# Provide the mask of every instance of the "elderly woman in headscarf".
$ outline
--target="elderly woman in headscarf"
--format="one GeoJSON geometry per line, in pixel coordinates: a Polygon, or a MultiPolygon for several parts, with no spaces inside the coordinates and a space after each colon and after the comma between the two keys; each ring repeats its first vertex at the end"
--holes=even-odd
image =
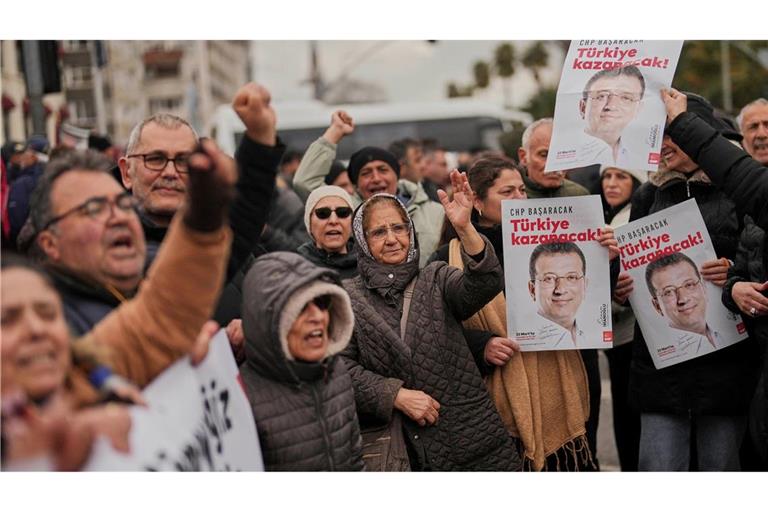
{"type": "MultiPolygon", "coordinates": [[[[519,455],[490,398],[462,333],[461,321],[471,316],[500,291],[503,285],[501,267],[491,244],[478,233],[470,221],[473,194],[465,175],[454,171],[451,176],[455,198],[451,202],[445,193],[440,193],[441,203],[460,240],[464,272],[441,262],[432,263],[419,271],[419,252],[411,219],[398,199],[388,194],[376,194],[358,208],[353,219],[353,231],[360,253],[358,264],[360,276],[345,282],[356,318],[352,340],[342,354],[349,365],[361,427],[368,429],[384,424],[391,424],[391,443],[403,438],[405,447],[389,446],[393,452],[407,452],[406,462],[412,470],[517,470],[520,466],[519,455]]],[[[385,462],[380,466],[368,465],[369,469],[393,469],[385,462]]]]}

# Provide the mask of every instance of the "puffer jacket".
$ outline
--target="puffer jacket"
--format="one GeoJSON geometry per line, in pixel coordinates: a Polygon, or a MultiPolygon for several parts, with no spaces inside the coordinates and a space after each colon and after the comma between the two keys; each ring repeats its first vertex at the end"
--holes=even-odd
{"type": "MultiPolygon", "coordinates": [[[[630,401],[639,411],[683,415],[741,415],[746,413],[756,382],[757,359],[754,341],[748,339],[713,353],[661,369],[655,369],[642,332],[636,322],[630,381],[630,401]]],[[[699,170],[688,176],[674,171],[659,171],[633,195],[630,222],[682,202],[690,198],[695,198],[714,246],[717,257],[735,258],[742,225],[734,203],[719,187],[714,186],[703,171],[699,170]]]]}
{"type": "Polygon", "coordinates": [[[243,292],[243,328],[246,339],[246,361],[241,367],[241,374],[256,423],[266,471],[350,471],[363,469],[362,446],[351,380],[342,361],[335,355],[347,345],[352,330],[353,318],[348,296],[338,285],[339,281],[335,272],[314,265],[298,255],[285,252],[276,252],[258,258],[245,277],[243,292]],[[328,333],[330,340],[325,359],[315,364],[295,360],[288,350],[286,335],[303,308],[313,297],[332,294],[331,317],[328,333]]]}
{"type": "MultiPolygon", "coordinates": [[[[442,262],[429,263],[423,270],[418,270],[418,250],[412,251],[408,262],[397,265],[379,264],[360,247],[359,276],[343,282],[352,300],[356,321],[352,340],[342,355],[350,370],[359,416],[364,427],[388,422],[392,415],[395,398],[401,387],[425,392],[440,403],[439,418],[435,425],[422,427],[404,416],[404,428],[412,468],[440,471],[458,470],[513,471],[521,467],[519,455],[491,400],[462,333],[461,322],[475,313],[502,290],[501,267],[487,238],[484,251],[480,256],[471,257],[462,251],[466,272],[461,271],[442,262]],[[400,321],[403,311],[404,289],[416,278],[404,339],[400,336],[400,321]]],[[[359,248],[365,241],[357,227],[354,235],[359,248]]],[[[364,205],[356,214],[353,226],[361,215],[364,205]]]]}

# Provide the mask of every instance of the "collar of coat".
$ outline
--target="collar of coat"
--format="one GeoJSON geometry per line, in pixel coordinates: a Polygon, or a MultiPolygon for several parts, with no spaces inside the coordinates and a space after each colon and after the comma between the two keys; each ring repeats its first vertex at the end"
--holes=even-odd
{"type": "Polygon", "coordinates": [[[658,187],[664,186],[672,182],[677,181],[695,183],[712,184],[710,179],[703,170],[699,169],[690,174],[687,174],[677,171],[665,169],[661,169],[651,175],[648,180],[654,185],[658,187]]]}

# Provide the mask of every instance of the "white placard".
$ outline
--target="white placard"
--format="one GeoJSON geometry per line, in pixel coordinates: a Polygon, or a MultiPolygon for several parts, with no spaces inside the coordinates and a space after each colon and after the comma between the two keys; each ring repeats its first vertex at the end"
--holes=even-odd
{"type": "Polygon", "coordinates": [[[656,368],[665,368],[722,349],[748,337],[746,329],[740,316],[728,310],[721,302],[722,289],[701,278],[700,270],[702,263],[718,259],[695,199],[691,199],[620,227],[615,230],[621,253],[621,271],[629,273],[634,281],[634,289],[629,299],[656,368]]]}
{"type": "Polygon", "coordinates": [[[89,471],[263,471],[264,467],[254,419],[224,330],[220,330],[211,341],[208,354],[199,366],[193,367],[187,357],[175,363],[154,380],[142,393],[149,407],[132,406],[131,411],[130,454],[117,453],[105,439],[99,439],[84,470],[89,471]]]}
{"type": "Polygon", "coordinates": [[[523,351],[612,348],[612,336],[608,250],[595,241],[605,224],[599,195],[554,199],[502,200],[502,216],[508,336],[517,341],[523,351]]]}
{"type": "Polygon", "coordinates": [[[660,150],[666,118],[665,110],[660,94],[660,89],[670,87],[682,47],[682,41],[624,40],[573,40],[565,60],[557,94],[552,137],[545,168],[546,172],[580,168],[595,164],[642,171],[656,171],[660,160],[660,150]]]}

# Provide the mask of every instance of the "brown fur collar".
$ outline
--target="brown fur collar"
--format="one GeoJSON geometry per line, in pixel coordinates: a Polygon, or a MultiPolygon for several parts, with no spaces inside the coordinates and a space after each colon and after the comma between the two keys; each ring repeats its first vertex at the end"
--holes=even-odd
{"type": "Polygon", "coordinates": [[[650,174],[649,181],[658,188],[674,180],[703,183],[708,184],[712,183],[710,179],[703,170],[699,169],[688,175],[678,171],[669,170],[660,168],[659,171],[650,174]]]}

